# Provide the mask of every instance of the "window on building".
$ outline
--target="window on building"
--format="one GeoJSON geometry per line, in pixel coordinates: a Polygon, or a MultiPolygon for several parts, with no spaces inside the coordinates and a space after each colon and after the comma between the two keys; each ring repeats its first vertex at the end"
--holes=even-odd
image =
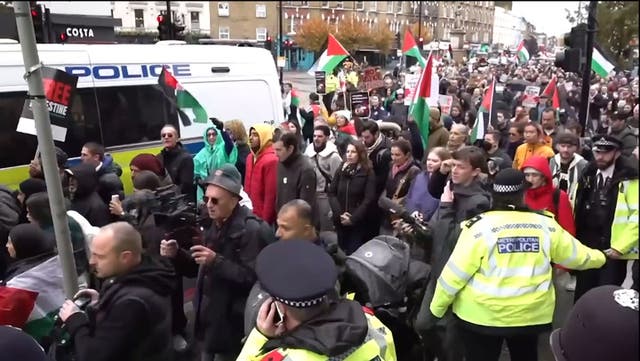
{"type": "Polygon", "coordinates": [[[309,2],[307,1],[300,1],[300,6],[303,7],[307,7],[309,6],[309,2]]]}
{"type": "Polygon", "coordinates": [[[191,11],[190,14],[190,22],[191,30],[199,30],[200,28],[200,21],[199,16],[200,18],[200,13],[196,11],[191,11]]]}
{"type": "Polygon", "coordinates": [[[355,4],[355,9],[358,10],[364,10],[365,4],[364,6],[364,1],[356,1],[355,4]]]}
{"type": "Polygon", "coordinates": [[[230,31],[229,27],[225,26],[220,26],[219,29],[219,39],[230,39],[230,31]]]}
{"type": "Polygon", "coordinates": [[[335,8],[338,9],[343,9],[344,7],[344,1],[336,1],[336,5],[335,8]]]}
{"type": "Polygon", "coordinates": [[[229,2],[218,2],[218,16],[223,17],[228,17],[229,15],[229,2]]]}
{"type": "Polygon", "coordinates": [[[267,28],[261,27],[263,28],[256,28],[256,40],[259,41],[265,41],[267,38],[267,28]]]}
{"type": "Polygon", "coordinates": [[[387,1],[387,13],[391,13],[393,12],[394,2],[392,1],[387,1]]]}
{"type": "Polygon", "coordinates": [[[403,12],[403,1],[395,1],[394,3],[395,5],[394,12],[398,14],[402,14],[403,12]]]}
{"type": "Polygon", "coordinates": [[[134,11],[135,27],[138,29],[142,29],[145,27],[144,22],[144,10],[142,9],[135,9],[134,11]]]}
{"type": "Polygon", "coordinates": [[[267,13],[266,6],[265,4],[256,4],[256,18],[265,18],[267,17],[267,13]]]}
{"type": "Polygon", "coordinates": [[[377,3],[379,2],[375,1],[370,1],[369,4],[369,10],[372,11],[377,11],[377,3]]]}
{"type": "Polygon", "coordinates": [[[329,1],[322,1],[321,3],[321,7],[324,8],[328,8],[329,6],[329,1]]]}

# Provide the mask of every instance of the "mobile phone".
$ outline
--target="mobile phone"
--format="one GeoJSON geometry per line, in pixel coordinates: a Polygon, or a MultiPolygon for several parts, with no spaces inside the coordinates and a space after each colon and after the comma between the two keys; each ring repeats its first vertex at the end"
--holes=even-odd
{"type": "Polygon", "coordinates": [[[284,322],[284,314],[280,308],[277,302],[274,302],[275,308],[276,308],[276,312],[275,316],[274,323],[275,326],[279,326],[283,324],[284,322]]]}
{"type": "Polygon", "coordinates": [[[111,196],[111,200],[112,202],[117,201],[119,201],[119,195],[115,194],[111,196]]]}

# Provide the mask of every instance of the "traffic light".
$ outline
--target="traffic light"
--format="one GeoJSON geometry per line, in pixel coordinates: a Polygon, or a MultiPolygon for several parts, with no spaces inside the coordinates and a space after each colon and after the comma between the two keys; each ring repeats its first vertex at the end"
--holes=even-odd
{"type": "Polygon", "coordinates": [[[419,51],[421,52],[423,51],[424,43],[424,39],[425,38],[421,37],[418,40],[418,45],[417,43],[419,51]]]}
{"type": "Polygon", "coordinates": [[[271,36],[267,35],[267,37],[265,41],[265,49],[269,50],[271,52],[273,48],[273,45],[271,36]]]}
{"type": "Polygon", "coordinates": [[[581,74],[585,68],[586,62],[587,28],[587,24],[579,24],[572,28],[570,33],[566,34],[564,38],[564,41],[566,49],[562,52],[557,53],[556,56],[555,65],[568,72],[572,72],[581,74]]]}
{"type": "Polygon", "coordinates": [[[157,27],[159,34],[159,40],[171,40],[170,31],[167,19],[162,15],[158,15],[157,19],[158,23],[158,27],[157,27]]]}
{"type": "Polygon", "coordinates": [[[42,43],[46,42],[45,38],[44,17],[42,6],[38,5],[34,0],[30,4],[30,11],[32,19],[36,41],[38,43],[42,43]]]}
{"type": "Polygon", "coordinates": [[[285,41],[284,39],[283,46],[285,49],[290,47],[291,45],[291,41],[287,39],[285,41]]]}
{"type": "Polygon", "coordinates": [[[183,32],[185,30],[185,26],[181,25],[179,25],[174,22],[172,25],[173,27],[173,36],[174,40],[184,40],[185,38],[185,36],[183,32]]]}

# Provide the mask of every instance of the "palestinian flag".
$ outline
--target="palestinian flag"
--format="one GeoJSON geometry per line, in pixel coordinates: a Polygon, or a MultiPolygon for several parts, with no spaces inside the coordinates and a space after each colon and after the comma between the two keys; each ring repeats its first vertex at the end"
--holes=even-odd
{"type": "Polygon", "coordinates": [[[597,47],[593,48],[592,58],[591,69],[602,78],[607,77],[611,71],[615,68],[614,64],[613,64],[606,59],[603,54],[599,51],[597,47]]]}
{"type": "Polygon", "coordinates": [[[422,74],[417,84],[409,110],[409,115],[412,116],[418,127],[423,144],[426,148],[428,142],[430,121],[430,114],[429,99],[432,95],[433,58],[431,53],[428,57],[426,64],[422,71],[422,74]]]}
{"type": "Polygon", "coordinates": [[[559,122],[559,113],[558,111],[560,107],[560,100],[559,93],[557,87],[557,77],[554,75],[548,85],[546,86],[541,95],[546,96],[552,100],[552,108],[556,109],[556,121],[559,122]]]}
{"type": "Polygon", "coordinates": [[[311,76],[315,76],[315,71],[325,71],[325,74],[331,74],[336,67],[349,55],[348,51],[344,48],[332,34],[328,34],[327,48],[316,62],[307,73],[311,76]]]}
{"type": "Polygon", "coordinates": [[[419,49],[411,32],[407,29],[405,32],[404,40],[402,49],[403,55],[408,56],[416,58],[421,67],[424,68],[426,63],[425,59],[423,57],[419,49]]]}
{"type": "Polygon", "coordinates": [[[290,93],[291,99],[291,105],[298,107],[299,107],[300,101],[300,99],[296,91],[292,88],[290,93]]]}
{"type": "Polygon", "coordinates": [[[530,57],[529,51],[527,50],[526,45],[524,40],[522,40],[519,45],[516,51],[516,56],[518,60],[519,64],[523,64],[527,63],[530,57]]]}
{"type": "Polygon", "coordinates": [[[478,140],[483,140],[486,130],[491,122],[494,107],[495,97],[495,77],[487,90],[484,96],[480,107],[478,111],[478,116],[475,123],[471,133],[471,144],[473,144],[478,140]]]}
{"type": "Polygon", "coordinates": [[[9,280],[5,286],[0,286],[0,325],[8,325],[20,328],[37,340],[49,334],[53,328],[55,316],[65,300],[63,285],[63,278],[61,264],[58,256],[54,256],[40,264],[9,280]]]}
{"type": "Polygon", "coordinates": [[[207,112],[197,100],[194,96],[185,89],[170,72],[169,73],[164,67],[158,79],[158,83],[162,87],[165,94],[171,101],[174,101],[176,106],[179,110],[179,115],[182,121],[185,126],[191,125],[192,121],[196,123],[202,123],[206,124],[208,120],[207,112]],[[186,115],[190,112],[192,116],[186,115]]]}

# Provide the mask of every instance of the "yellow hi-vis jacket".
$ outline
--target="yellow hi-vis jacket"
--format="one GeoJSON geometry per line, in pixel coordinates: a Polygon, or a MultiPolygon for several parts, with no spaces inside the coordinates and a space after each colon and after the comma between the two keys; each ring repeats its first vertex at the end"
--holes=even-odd
{"type": "Polygon", "coordinates": [[[325,92],[330,93],[337,90],[340,86],[340,82],[337,76],[336,76],[332,74],[327,74],[325,80],[325,92]]]}
{"type": "Polygon", "coordinates": [[[639,179],[632,179],[619,182],[614,218],[611,228],[611,238],[610,242],[611,248],[622,254],[622,259],[638,259],[639,251],[638,247],[639,237],[639,216],[638,212],[639,192],[639,179]]]}
{"type": "Polygon", "coordinates": [[[460,319],[477,325],[493,327],[516,327],[548,324],[552,322],[555,299],[551,261],[570,269],[580,270],[601,267],[605,262],[604,252],[586,247],[558,225],[551,214],[522,211],[490,211],[461,224],[462,230],[454,250],[438,279],[430,310],[436,317],[442,317],[450,305],[460,319]]]}
{"type": "Polygon", "coordinates": [[[393,337],[391,331],[379,320],[369,312],[364,311],[368,324],[368,333],[363,344],[359,347],[347,354],[341,355],[337,357],[330,357],[325,355],[321,355],[304,349],[280,348],[266,353],[262,353],[262,348],[268,339],[264,336],[255,328],[251,332],[248,337],[241,352],[236,361],[265,361],[269,360],[292,361],[325,361],[329,360],[360,361],[366,360],[393,361],[397,361],[393,337]]]}

